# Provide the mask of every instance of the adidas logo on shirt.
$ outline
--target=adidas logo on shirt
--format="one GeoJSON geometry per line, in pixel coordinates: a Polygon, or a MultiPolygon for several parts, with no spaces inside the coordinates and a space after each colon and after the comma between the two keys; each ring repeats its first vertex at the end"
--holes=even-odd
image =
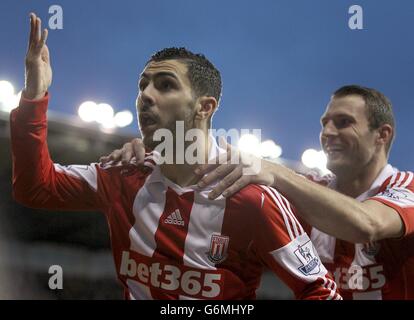
{"type": "Polygon", "coordinates": [[[179,210],[177,209],[167,217],[164,221],[167,224],[172,224],[184,226],[184,222],[182,218],[179,210]]]}

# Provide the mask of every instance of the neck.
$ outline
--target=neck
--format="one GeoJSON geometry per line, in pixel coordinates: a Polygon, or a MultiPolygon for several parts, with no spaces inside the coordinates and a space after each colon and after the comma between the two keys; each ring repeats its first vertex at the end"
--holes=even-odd
{"type": "MultiPolygon", "coordinates": [[[[186,161],[188,160],[184,158],[184,164],[163,164],[159,166],[163,175],[171,181],[182,187],[185,187],[196,184],[200,178],[194,172],[195,168],[201,163],[190,164],[186,161]]],[[[207,163],[208,157],[208,153],[211,143],[207,134],[205,139],[199,139],[202,141],[191,142],[193,143],[188,144],[186,143],[184,150],[185,155],[188,145],[194,146],[195,150],[197,150],[198,159],[204,159],[204,163],[207,163]]],[[[176,159],[176,154],[174,154],[174,159],[176,159]]]]}
{"type": "Polygon", "coordinates": [[[355,171],[354,174],[348,174],[351,172],[344,172],[344,174],[337,174],[336,187],[337,191],[349,196],[355,198],[368,190],[371,186],[380,173],[387,164],[387,160],[388,159],[384,158],[380,160],[376,159],[369,163],[358,171],[355,171]]]}

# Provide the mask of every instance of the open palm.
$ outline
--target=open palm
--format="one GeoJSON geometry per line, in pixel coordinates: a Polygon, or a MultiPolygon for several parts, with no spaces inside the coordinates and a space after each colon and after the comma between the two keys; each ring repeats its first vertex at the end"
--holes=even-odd
{"type": "Polygon", "coordinates": [[[37,99],[42,98],[47,91],[52,81],[52,71],[50,63],[50,57],[48,48],[46,45],[46,41],[48,33],[47,29],[41,30],[41,20],[34,13],[30,13],[30,26],[31,24],[28,49],[26,57],[26,82],[24,94],[26,98],[33,99],[37,99]]]}

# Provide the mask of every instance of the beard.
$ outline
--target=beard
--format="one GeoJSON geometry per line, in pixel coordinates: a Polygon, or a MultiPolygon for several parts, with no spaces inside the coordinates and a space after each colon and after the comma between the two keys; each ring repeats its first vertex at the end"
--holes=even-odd
{"type": "MultiPolygon", "coordinates": [[[[192,142],[181,141],[177,141],[179,140],[177,132],[177,122],[180,121],[184,122],[184,138],[187,131],[194,128],[194,118],[195,112],[193,108],[185,114],[184,119],[177,119],[171,120],[166,123],[159,126],[153,131],[144,134],[141,129],[141,136],[143,137],[143,141],[146,151],[152,151],[160,144],[166,139],[161,138],[161,142],[160,140],[154,141],[154,136],[156,131],[160,129],[167,130],[171,133],[173,138],[174,144],[174,150],[176,150],[176,144],[183,144],[185,148],[187,144],[192,142]]],[[[160,135],[163,137],[165,135],[160,135]]]]}

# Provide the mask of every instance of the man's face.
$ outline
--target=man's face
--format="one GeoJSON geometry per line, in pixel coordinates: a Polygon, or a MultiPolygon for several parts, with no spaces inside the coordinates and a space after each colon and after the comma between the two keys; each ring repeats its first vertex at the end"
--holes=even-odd
{"type": "Polygon", "coordinates": [[[337,175],[346,175],[359,172],[374,159],[377,151],[376,139],[378,135],[377,130],[370,130],[366,110],[364,99],[358,95],[350,95],[338,98],[332,98],[321,120],[322,127],[320,137],[321,145],[327,156],[327,168],[337,175]]]}
{"type": "Polygon", "coordinates": [[[194,126],[195,100],[193,96],[190,82],[187,75],[187,69],[186,65],[176,60],[167,60],[158,62],[151,62],[146,66],[141,75],[139,81],[139,94],[136,101],[136,104],[139,117],[139,125],[145,146],[152,150],[161,142],[153,140],[153,135],[156,130],[162,128],[170,130],[175,135],[176,121],[184,121],[185,131],[194,126]]]}

